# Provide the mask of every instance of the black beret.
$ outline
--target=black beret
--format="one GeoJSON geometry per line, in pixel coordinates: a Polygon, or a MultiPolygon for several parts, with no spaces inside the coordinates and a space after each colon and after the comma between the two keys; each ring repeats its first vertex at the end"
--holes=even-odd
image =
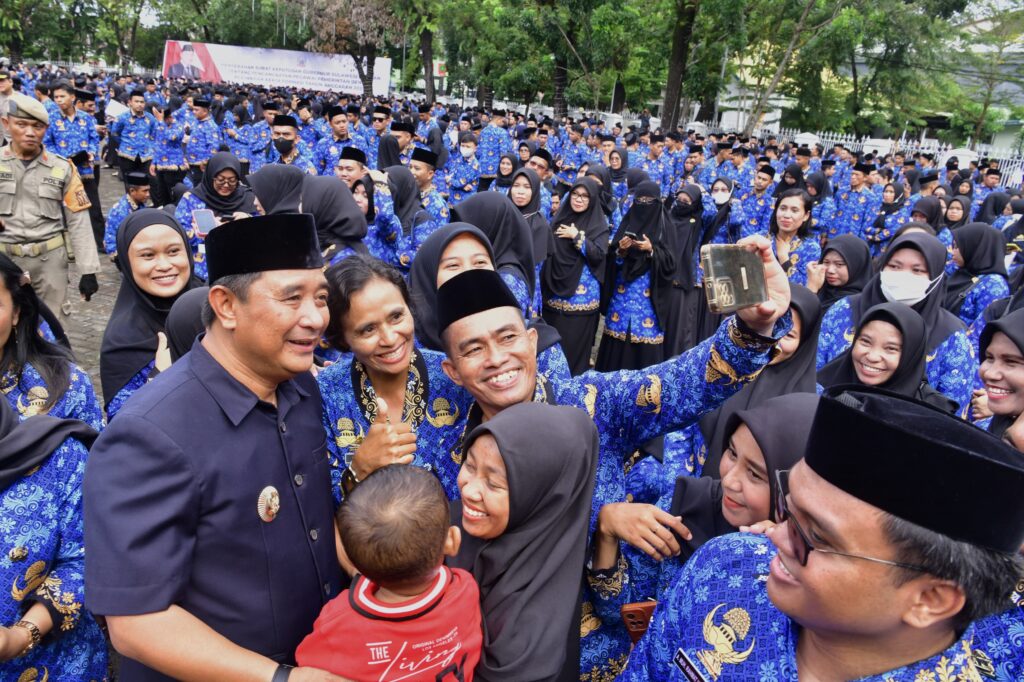
{"type": "Polygon", "coordinates": [[[75,88],[74,91],[74,95],[77,100],[85,102],[86,101],[95,101],[96,97],[96,94],[90,90],[75,88]]]}
{"type": "Polygon", "coordinates": [[[933,182],[938,182],[938,176],[937,172],[932,171],[930,172],[924,173],[920,176],[919,180],[919,184],[922,185],[927,184],[933,182]]]}
{"type": "Polygon", "coordinates": [[[416,147],[413,151],[411,157],[411,161],[421,162],[436,168],[438,160],[438,155],[428,149],[416,147]]]}
{"type": "Polygon", "coordinates": [[[363,151],[354,145],[349,145],[347,146],[343,147],[338,160],[353,160],[359,162],[365,166],[367,162],[367,157],[363,151]]]}
{"type": "Polygon", "coordinates": [[[775,169],[769,164],[762,164],[757,169],[757,173],[761,173],[769,176],[770,177],[774,178],[776,173],[775,169]]]}
{"type": "Polygon", "coordinates": [[[988,176],[1001,176],[1002,174],[1000,170],[998,169],[993,169],[991,168],[986,170],[985,175],[988,176]]]}
{"type": "Polygon", "coordinates": [[[348,104],[345,110],[346,114],[353,114],[357,116],[361,114],[361,110],[359,104],[348,104]]]}
{"type": "Polygon", "coordinates": [[[724,151],[732,151],[732,144],[728,142],[721,142],[717,144],[716,149],[717,152],[720,153],[724,151]]]}
{"type": "Polygon", "coordinates": [[[210,285],[215,284],[218,279],[225,276],[279,270],[319,269],[323,267],[323,260],[318,241],[314,217],[309,214],[278,214],[242,219],[225,223],[211,230],[206,238],[206,255],[210,285]]]}
{"type": "Polygon", "coordinates": [[[437,290],[437,305],[438,327],[442,332],[455,322],[475,314],[500,307],[510,307],[520,310],[517,300],[496,271],[482,269],[470,269],[462,272],[446,282],[437,290]]]}
{"type": "Polygon", "coordinates": [[[650,134],[650,143],[653,144],[657,143],[661,143],[665,141],[665,136],[660,134],[650,134]]]}
{"type": "Polygon", "coordinates": [[[817,409],[807,443],[805,462],[814,472],[843,491],[894,516],[950,538],[1008,554],[1016,554],[1024,540],[1024,505],[1020,504],[1020,492],[1024,487],[1024,459],[1018,451],[986,432],[925,403],[877,389],[838,386],[828,390],[817,409]]]}
{"type": "Polygon", "coordinates": [[[550,170],[553,166],[553,159],[550,153],[547,149],[539,148],[532,152],[532,157],[538,157],[545,160],[550,170]]]}

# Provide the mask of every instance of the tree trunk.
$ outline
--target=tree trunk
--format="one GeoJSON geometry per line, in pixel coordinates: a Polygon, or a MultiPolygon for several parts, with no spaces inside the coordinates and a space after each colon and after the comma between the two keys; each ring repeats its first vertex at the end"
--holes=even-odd
{"type": "Polygon", "coordinates": [[[971,142],[971,149],[975,150],[980,142],[987,114],[991,104],[995,83],[990,83],[986,88],[982,109],[977,122],[971,142]]]}
{"type": "Polygon", "coordinates": [[[559,120],[567,114],[567,105],[565,94],[568,81],[567,60],[564,55],[556,54],[553,82],[554,91],[552,104],[554,111],[553,119],[559,120]]]}
{"type": "Polygon", "coordinates": [[[424,75],[425,93],[425,99],[431,106],[436,99],[433,76],[433,32],[429,29],[425,28],[419,35],[424,75]]]}
{"type": "Polygon", "coordinates": [[[859,124],[860,100],[858,75],[855,51],[851,46],[850,55],[850,59],[852,79],[852,101],[853,127],[855,132],[860,133],[861,131],[859,124]]]}
{"type": "Polygon", "coordinates": [[[793,30],[792,36],[782,57],[779,62],[771,82],[758,96],[747,118],[743,132],[743,136],[750,136],[764,112],[769,99],[774,93],[780,82],[804,31],[807,19],[815,5],[815,0],[807,0],[806,4],[799,20],[793,30]]]}
{"type": "Polygon", "coordinates": [[[493,90],[488,83],[479,83],[477,89],[477,94],[478,106],[488,110],[493,109],[493,101],[494,95],[493,90]]]}
{"type": "Polygon", "coordinates": [[[367,99],[371,99],[375,96],[373,91],[375,62],[377,50],[376,46],[372,44],[362,45],[361,56],[355,60],[358,74],[360,78],[363,88],[363,97],[367,99]],[[361,64],[362,60],[365,60],[365,64],[361,64]]]}
{"type": "Polygon", "coordinates": [[[663,129],[668,130],[674,129],[678,122],[681,114],[679,106],[682,82],[685,76],[690,42],[697,6],[697,1],[678,0],[676,7],[676,15],[672,35],[672,43],[665,94],[661,115],[663,129]]]}

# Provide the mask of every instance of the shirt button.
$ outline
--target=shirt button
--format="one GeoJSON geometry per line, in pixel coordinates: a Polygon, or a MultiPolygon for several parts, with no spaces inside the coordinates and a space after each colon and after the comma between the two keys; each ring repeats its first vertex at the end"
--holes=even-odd
{"type": "Polygon", "coordinates": [[[311,529],[309,533],[310,536],[313,541],[316,541],[318,538],[318,530],[316,529],[311,529]]]}
{"type": "Polygon", "coordinates": [[[304,479],[303,475],[299,474],[296,474],[293,479],[297,487],[303,485],[304,479]]]}
{"type": "Polygon", "coordinates": [[[330,595],[331,593],[331,587],[329,583],[325,583],[323,586],[324,591],[326,595],[330,595]]]}
{"type": "Polygon", "coordinates": [[[287,429],[286,425],[283,421],[279,423],[279,429],[281,433],[286,433],[287,429]]]}

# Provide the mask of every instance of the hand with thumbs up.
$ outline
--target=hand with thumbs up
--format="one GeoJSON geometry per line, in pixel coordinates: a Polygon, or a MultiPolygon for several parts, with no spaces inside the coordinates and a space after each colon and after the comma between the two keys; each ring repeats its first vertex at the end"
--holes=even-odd
{"type": "Polygon", "coordinates": [[[376,416],[363,441],[354,455],[350,466],[360,481],[377,469],[396,463],[409,464],[413,462],[416,449],[416,434],[412,432],[411,426],[405,422],[391,423],[388,413],[388,406],[384,399],[377,397],[378,408],[376,416]]]}
{"type": "Polygon", "coordinates": [[[158,345],[155,356],[154,361],[155,368],[161,373],[170,367],[172,363],[172,358],[168,343],[167,337],[164,332],[158,332],[158,345]]]}

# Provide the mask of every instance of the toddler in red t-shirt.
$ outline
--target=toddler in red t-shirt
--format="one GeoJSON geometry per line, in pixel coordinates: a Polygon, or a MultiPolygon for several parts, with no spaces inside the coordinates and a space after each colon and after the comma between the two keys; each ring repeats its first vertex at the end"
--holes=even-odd
{"type": "Polygon", "coordinates": [[[348,558],[358,571],[349,589],[325,605],[312,630],[295,652],[298,665],[319,668],[357,682],[470,682],[482,652],[482,625],[478,586],[469,572],[444,566],[444,555],[455,556],[460,544],[459,529],[450,525],[448,500],[435,476],[414,465],[393,465],[375,471],[347,495],[336,515],[342,543],[348,558]]]}

